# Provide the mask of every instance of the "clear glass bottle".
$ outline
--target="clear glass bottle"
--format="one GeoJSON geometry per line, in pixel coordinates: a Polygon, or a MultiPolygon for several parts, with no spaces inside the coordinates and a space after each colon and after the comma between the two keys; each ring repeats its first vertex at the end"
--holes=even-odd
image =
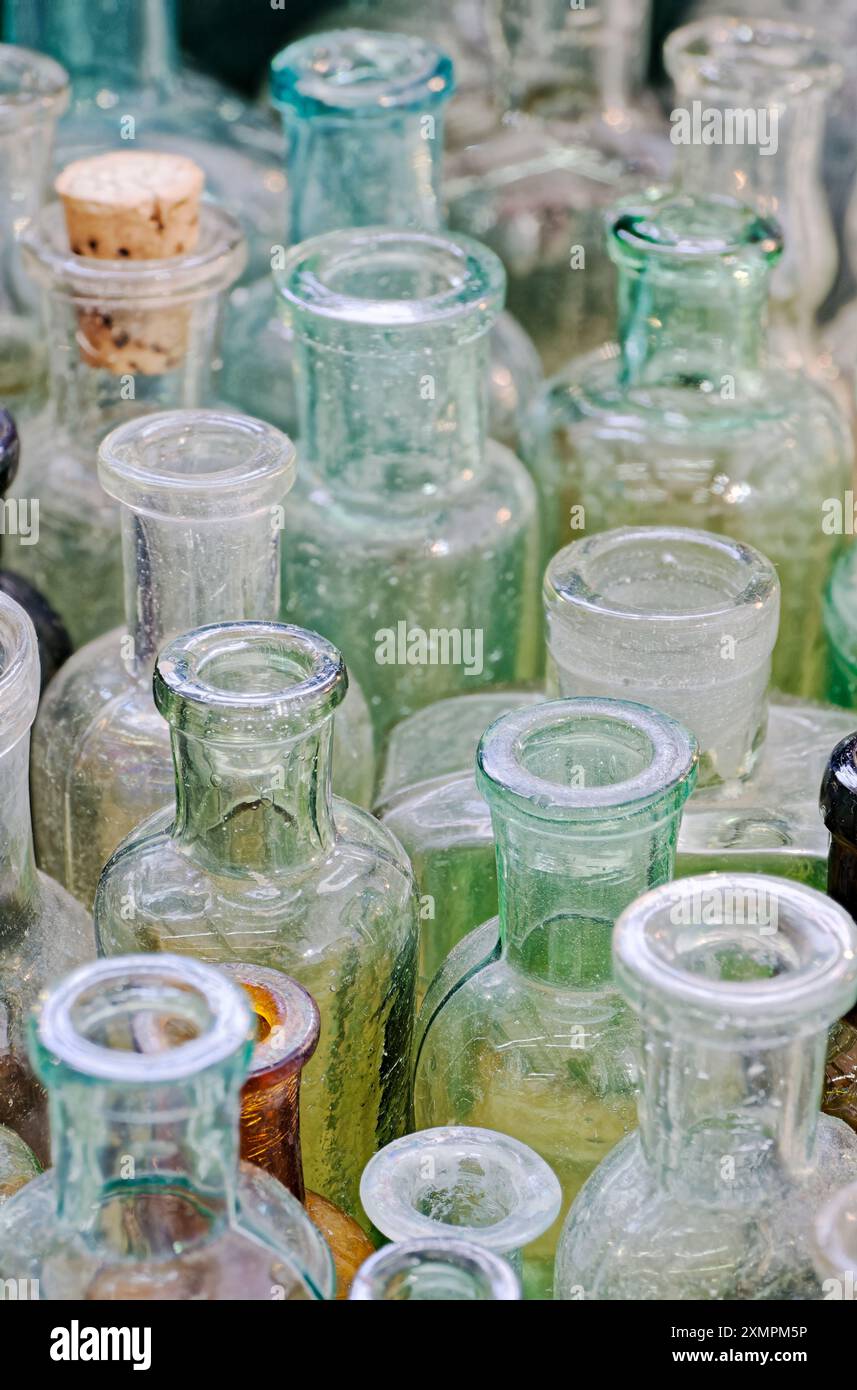
{"type": "Polygon", "coordinates": [[[39,499],[39,544],[7,546],[7,562],[40,590],[60,615],[77,647],[122,622],[122,568],[118,508],[99,486],[96,471],[97,446],[111,428],[153,410],[205,404],[216,394],[212,379],[217,364],[218,332],[223,296],[243,265],[245,244],[236,220],[212,204],[202,204],[198,245],[195,252],[161,261],[111,261],[77,256],[70,251],[62,209],[58,203],[50,204],[22,236],[26,268],[44,288],[51,378],[49,402],[41,413],[21,428],[23,468],[12,490],[18,499],[39,499]],[[114,313],[137,326],[142,337],[168,324],[177,347],[165,371],[115,374],[109,367],[95,364],[86,344],[110,327],[114,313]]]}
{"type": "Polygon", "coordinates": [[[41,1173],[42,1169],[33,1152],[15,1132],[0,1125],[0,1207],[23,1186],[41,1173]]]}
{"type": "Polygon", "coordinates": [[[302,468],[286,521],[283,570],[285,615],[325,633],[341,647],[369,702],[379,748],[385,732],[407,714],[443,696],[529,678],[539,669],[536,499],[532,482],[520,461],[503,446],[485,437],[485,400],[481,384],[485,363],[485,336],[501,305],[504,279],[498,258],[477,243],[428,233],[366,229],[332,233],[305,241],[289,253],[279,284],[296,336],[302,468]]]}
{"type": "MultiPolygon", "coordinates": [[[[515,1136],[540,1153],[561,1181],[564,1211],[599,1160],[635,1123],[630,1058],[636,1028],[611,982],[610,941],[615,917],[643,890],[672,876],[681,809],[695,782],[697,754],[693,737],[667,716],[621,700],[550,701],[500,718],[482,737],[477,758],[477,784],[489,803],[494,828],[499,886],[499,918],[463,941],[447,962],[445,992],[424,1000],[415,1060],[414,1111],[417,1125],[477,1124],[515,1136]],[[496,948],[474,968],[472,954],[490,935],[496,948]]],[[[548,1297],[560,1222],[555,1222],[530,1249],[524,1290],[548,1297]]]]}
{"type": "Polygon", "coordinates": [[[356,1221],[320,1194],[305,1189],[300,1138],[299,1098],[302,1069],[318,1046],[321,1019],[314,999],[294,980],[271,968],[226,962],[221,968],[246,992],[255,1020],[255,1042],[249,1070],[241,1095],[241,1157],[273,1175],[301,1202],[330,1247],[336,1271],[336,1297],[347,1298],[356,1272],[375,1248],[356,1221]]]}
{"type": "Polygon", "coordinates": [[[842,497],[849,484],[853,451],[848,425],[832,398],[806,376],[765,364],[765,307],[769,274],[783,245],[777,227],[731,199],[658,191],[616,209],[608,230],[609,247],[620,273],[620,345],[578,360],[550,383],[525,423],[526,448],[544,500],[546,551],[618,523],[687,525],[719,531],[757,547],[776,565],[782,589],[782,621],[773,664],[773,684],[784,693],[819,697],[825,680],[821,592],[844,540],[823,525],[825,500],[842,497]]]}
{"type": "Polygon", "coordinates": [[[0,243],[0,400],[22,418],[42,404],[46,391],[46,352],[38,296],[22,270],[17,237],[25,224],[42,207],[49,173],[56,122],[68,102],[68,76],[61,67],[45,55],[12,45],[0,44],[0,243]]]}
{"type": "Polygon", "coordinates": [[[820,1210],[816,1218],[814,1232],[814,1261],[824,1300],[857,1301],[857,1183],[851,1183],[831,1197],[820,1210]]]}
{"type": "Polygon", "coordinates": [[[44,51],[63,64],[71,77],[73,101],[57,132],[60,163],[113,148],[157,149],[189,156],[205,170],[209,190],[242,222],[249,246],[248,278],[256,278],[270,267],[271,246],[280,239],[285,213],[285,180],[282,169],[282,138],[273,121],[248,103],[240,94],[207,77],[180,66],[176,0],[68,0],[9,0],[3,12],[5,38],[44,51]]]}
{"type": "MultiPolygon", "coordinates": [[[[857,709],[857,619],[855,615],[857,600],[857,547],[851,542],[836,560],[823,598],[823,615],[826,644],[826,697],[836,704],[852,710],[857,709]]],[[[854,511],[853,494],[846,493],[843,519],[847,528],[852,530],[854,523],[854,511]]]]}
{"type": "Polygon", "coordinates": [[[555,1221],[562,1200],[557,1176],[532,1148],[505,1133],[473,1126],[453,1125],[420,1130],[390,1144],[371,1158],[360,1181],[361,1200],[375,1228],[394,1243],[454,1236],[505,1258],[518,1274],[523,1273],[524,1294],[530,1295],[528,1276],[532,1246],[555,1221]]]}
{"type": "MultiPolygon", "coordinates": [[[[857,911],[857,734],[850,732],[837,743],[830,755],[821,779],[820,806],[824,824],[830,836],[826,886],[828,894],[853,917],[857,911]]],[[[857,1131],[857,1006],[834,1025],[830,1036],[825,1076],[823,1107],[827,1113],[842,1119],[857,1131]]]]}
{"type": "MultiPolygon", "coordinates": [[[[277,618],[280,601],[280,540],[284,498],[294,479],[295,453],[292,443],[275,428],[236,413],[179,410],[150,415],[112,430],[99,449],[99,475],[104,491],[120,505],[125,581],[126,626],[103,635],[77,652],[45,694],[33,734],[32,775],[35,838],[39,863],[84,904],[92,904],[100,872],[121,840],[150,815],[173,803],[174,779],[168,728],[151,698],[155,656],[169,639],[207,622],[277,618]]],[[[371,726],[365,703],[355,686],[336,717],[337,788],[362,804],[370,799],[374,778],[371,726]]]]}
{"type": "MultiPolygon", "coordinates": [[[[417,37],[349,29],[316,35],[291,45],[276,56],[271,65],[272,96],[282,113],[287,139],[287,164],[290,182],[288,244],[341,228],[381,225],[432,231],[440,226],[440,166],[444,141],[444,108],[455,87],[451,61],[442,50],[417,37]]],[[[294,434],[297,426],[293,337],[284,321],[273,281],[269,275],[251,288],[240,288],[233,293],[225,341],[224,396],[232,402],[294,434]]],[[[500,314],[490,330],[488,377],[490,435],[514,446],[521,408],[531,399],[542,379],[538,356],[520,326],[507,314],[500,314]]]]}
{"type": "Polygon", "coordinates": [[[857,931],[850,917],[827,897],[803,885],[765,875],[716,874],[663,885],[630,906],[617,923],[612,942],[616,983],[641,1020],[639,1128],[606,1158],[578,1197],[565,1224],[557,1256],[556,1296],[563,1299],[732,1300],[818,1299],[821,1295],[811,1256],[812,1218],[829,1193],[857,1176],[857,1137],[844,1123],[818,1112],[828,1025],[853,1003],[857,989],[857,931]]]}
{"type": "Polygon", "coordinates": [[[506,1259],[487,1248],[470,1241],[449,1237],[424,1238],[399,1242],[383,1247],[367,1259],[355,1277],[348,1297],[353,1301],[520,1301],[522,1296],[520,1280],[506,1259]]]}
{"type": "Polygon", "coordinates": [[[0,592],[0,1123],[16,1131],[44,1161],[47,1155],[45,1095],[28,1066],[24,1036],[26,1018],[39,993],[76,966],[96,956],[95,939],[91,917],[60,885],[38,870],[34,858],[29,799],[29,762],[30,732],[39,698],[39,675],[35,631],[24,609],[0,592]]]}
{"type": "Polygon", "coordinates": [[[307,1185],[356,1216],[361,1168],[376,1149],[403,1131],[407,1120],[417,927],[412,871],[400,846],[370,814],[330,795],[332,715],[345,694],[347,678],[340,654],[325,640],[301,629],[273,623],[247,622],[206,626],[168,644],[155,662],[155,704],[170,726],[176,781],[176,808],[152,816],[127,838],[105,868],[96,894],[95,914],[101,952],[112,956],[134,950],[173,950],[221,963],[232,960],[283,970],[312,993],[322,1014],[321,1043],[302,1076],[302,1147],[307,1185]]]}
{"type": "Polygon", "coordinates": [[[643,180],[669,175],[673,153],[657,103],[641,95],[649,54],[650,0],[587,0],[586,5],[571,5],[565,0],[501,0],[499,8],[505,57],[506,112],[498,127],[451,156],[447,163],[445,184],[450,226],[483,240],[502,258],[508,275],[508,307],[536,343],[546,370],[553,373],[566,363],[572,350],[584,351],[614,334],[614,271],[603,249],[602,215],[615,198],[643,180]]]}
{"type": "Polygon", "coordinates": [[[38,1280],[40,1298],[47,1301],[206,1300],[315,1300],[333,1296],[333,1269],[329,1249],[299,1204],[281,1184],[250,1164],[239,1165],[239,1096],[251,1050],[250,1011],[240,990],[220,971],[188,958],[139,956],[100,961],[75,971],[48,995],[29,1027],[32,1062],[49,1092],[53,1167],[5,1203],[0,1214],[0,1278],[38,1280]]]}

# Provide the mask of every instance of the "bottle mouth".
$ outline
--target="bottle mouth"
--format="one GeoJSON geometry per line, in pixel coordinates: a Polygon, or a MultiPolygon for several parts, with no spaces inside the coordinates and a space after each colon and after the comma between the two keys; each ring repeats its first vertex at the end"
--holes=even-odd
{"type": "Polygon", "coordinates": [[[236,412],[184,409],[155,413],[125,423],[107,434],[98,450],[99,480],[106,493],[136,512],[150,515],[214,521],[222,524],[225,518],[251,514],[275,506],[293,485],[297,453],[289,438],[273,426],[236,412]]]}
{"type": "Polygon", "coordinates": [[[286,47],[271,61],[270,82],[273,104],[304,119],[330,114],[339,118],[377,116],[388,117],[391,112],[422,111],[445,102],[454,92],[453,61],[440,49],[423,39],[408,35],[349,29],[310,36],[286,47]]]}
{"type": "Polygon", "coordinates": [[[0,134],[15,133],[44,122],[56,121],[68,105],[70,87],[68,75],[58,63],[41,53],[15,45],[0,43],[0,134]]]}
{"type": "MultiPolygon", "coordinates": [[[[852,1281],[857,1277],[857,1183],[851,1183],[838,1191],[820,1210],[816,1219],[814,1231],[815,1261],[817,1270],[823,1279],[831,1278],[845,1281],[850,1274],[852,1281]]],[[[849,1296],[842,1292],[842,1297],[853,1296],[853,1292],[849,1296]]]]}
{"type": "Polygon", "coordinates": [[[695,1036],[710,1035],[720,1045],[744,1046],[763,1035],[779,1044],[822,1029],[850,1008],[857,994],[857,929],[848,914],[824,894],[796,882],[761,874],[711,873],[667,883],[642,895],[619,916],[613,935],[614,974],[622,993],[648,1023],[695,1036]]]}
{"type": "Polygon", "coordinates": [[[350,1301],[519,1301],[522,1296],[519,1280],[508,1261],[488,1249],[464,1240],[440,1237],[398,1242],[379,1249],[363,1263],[353,1280],[349,1296],[350,1301]]]}
{"type": "Polygon", "coordinates": [[[624,269],[687,267],[697,266],[707,271],[717,268],[728,272],[743,283],[755,272],[756,279],[779,259],[783,248],[782,232],[774,221],[760,216],[751,208],[730,197],[679,193],[671,189],[655,189],[646,195],[623,199],[608,215],[608,247],[612,259],[624,269]]]}
{"type": "Polygon", "coordinates": [[[369,1161],[360,1181],[360,1201],[373,1224],[392,1241],[417,1240],[451,1234],[501,1254],[521,1249],[554,1223],[563,1201],[560,1185],[552,1170],[532,1149],[509,1136],[477,1127],[451,1126],[420,1131],[390,1143],[369,1161]]]}
{"type": "Polygon", "coordinates": [[[317,634],[286,624],[247,621],[203,626],[166,644],[156,663],[154,683],[155,706],[168,721],[180,727],[182,735],[220,743],[243,743],[249,738],[269,745],[283,739],[304,736],[327,720],[347,692],[347,677],[342,657],[335,647],[317,634]]]}
{"type": "Polygon", "coordinates": [[[720,102],[744,99],[750,107],[792,99],[816,90],[833,91],[841,85],[844,73],[833,49],[814,28],[785,20],[712,17],[692,22],[675,30],[664,42],[664,63],[667,71],[680,93],[693,92],[720,102]]]}
{"type": "Polygon", "coordinates": [[[240,224],[229,212],[205,198],[200,204],[199,237],[194,251],[170,258],[134,261],[101,259],[76,255],[70,249],[64,213],[59,200],[47,205],[22,232],[21,245],[27,272],[49,292],[81,301],[83,305],[130,304],[142,308],[190,301],[225,290],[237,279],[246,262],[246,243],[240,224]]]}
{"type": "Polygon", "coordinates": [[[126,956],[95,961],[72,972],[47,997],[33,1024],[35,1051],[41,1077],[49,1083],[56,1078],[57,1064],[76,1076],[148,1086],[185,1079],[250,1050],[251,1012],[244,996],[221,970],[190,958],[161,954],[126,956]]]}
{"type": "Polygon", "coordinates": [[[641,705],[604,698],[578,698],[546,702],[514,711],[495,721],[482,736],[477,752],[477,780],[484,796],[513,805],[528,817],[565,823],[584,822],[613,813],[621,814],[619,829],[626,834],[628,813],[641,811],[673,792],[689,795],[695,782],[698,757],[696,739],[671,717],[641,705]]]}
{"type": "Polygon", "coordinates": [[[247,1079],[268,1081],[272,1076],[299,1071],[313,1054],[318,1043],[320,1028],[320,1015],[312,996],[292,978],[276,970],[249,964],[228,962],[219,967],[246,993],[255,1021],[255,1042],[247,1079]]]}
{"type": "Polygon", "coordinates": [[[279,291],[295,318],[310,316],[370,328],[423,328],[437,324],[460,324],[457,341],[484,334],[501,308],[505,291],[505,271],[495,254],[471,238],[384,228],[360,228],[321,234],[299,244],[287,255],[283,269],[275,274],[279,291]]]}
{"type": "Polygon", "coordinates": [[[35,630],[29,614],[14,600],[0,590],[0,712],[0,755],[5,754],[27,734],[34,721],[39,700],[40,682],[40,668],[35,630]]]}

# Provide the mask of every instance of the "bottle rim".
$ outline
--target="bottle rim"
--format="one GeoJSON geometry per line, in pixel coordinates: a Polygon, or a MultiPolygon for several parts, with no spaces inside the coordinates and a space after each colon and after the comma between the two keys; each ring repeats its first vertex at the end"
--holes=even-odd
{"type": "Polygon", "coordinates": [[[494,1251],[467,1240],[450,1237],[425,1237],[391,1244],[378,1249],[363,1263],[353,1279],[349,1296],[350,1301],[379,1301],[397,1277],[426,1264],[437,1264],[454,1269],[471,1278],[476,1286],[485,1291],[482,1297],[487,1301],[519,1301],[522,1297],[520,1282],[510,1263],[494,1251]]]}
{"type": "Polygon", "coordinates": [[[56,121],[68,106],[70,91],[69,75],[61,65],[43,53],[13,44],[0,44],[0,134],[16,133],[39,124],[56,121]]]}
{"type": "Polygon", "coordinates": [[[667,186],[621,199],[607,214],[608,248],[612,259],[624,270],[688,268],[695,267],[706,273],[716,269],[746,278],[746,271],[752,266],[760,277],[779,260],[783,249],[783,235],[777,223],[757,213],[752,207],[726,195],[683,193],[667,186]]]}
{"type": "Polygon", "coordinates": [[[40,693],[40,666],[34,625],[25,609],[11,597],[0,591],[0,709],[2,716],[0,723],[0,756],[11,750],[29,731],[35,719],[40,693]]]}
{"type": "Polygon", "coordinates": [[[843,1281],[850,1274],[853,1279],[857,1279],[857,1181],[840,1188],[820,1209],[814,1222],[813,1240],[816,1267],[822,1279],[837,1278],[843,1281]]]}
{"type": "Polygon", "coordinates": [[[818,91],[834,92],[844,81],[844,67],[837,57],[835,48],[812,26],[786,19],[719,17],[697,19],[674,30],[664,41],[664,64],[678,91],[684,94],[691,89],[709,97],[732,99],[744,96],[752,99],[753,106],[779,101],[786,102],[818,91]],[[789,62],[783,62],[784,52],[789,54],[789,62]]]}
{"type": "Polygon", "coordinates": [[[227,962],[220,967],[247,995],[252,1013],[257,1021],[257,1031],[248,1073],[248,1081],[258,1081],[300,1070],[316,1050],[320,1032],[320,1015],[315,1000],[296,980],[278,970],[249,963],[227,962]],[[258,1024],[263,1023],[267,1031],[259,1037],[258,1024]]]}
{"type": "Polygon", "coordinates": [[[428,110],[447,101],[455,88],[453,62],[443,50],[423,38],[406,34],[349,28],[311,35],[290,44],[277,53],[270,63],[270,86],[273,105],[302,118],[335,115],[337,119],[381,117],[388,120],[392,113],[428,110]]]}

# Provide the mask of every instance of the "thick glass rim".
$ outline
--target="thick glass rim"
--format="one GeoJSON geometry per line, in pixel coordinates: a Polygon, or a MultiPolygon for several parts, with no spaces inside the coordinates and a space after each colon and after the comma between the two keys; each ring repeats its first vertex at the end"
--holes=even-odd
{"type": "Polygon", "coordinates": [[[507,1260],[487,1247],[451,1237],[427,1237],[397,1242],[380,1248],[363,1263],[353,1280],[349,1296],[350,1301],[378,1301],[395,1278],[427,1263],[436,1263],[459,1271],[486,1290],[485,1301],[519,1301],[522,1297],[520,1281],[507,1260]]]}
{"type": "Polygon", "coordinates": [[[15,132],[43,122],[57,120],[67,107],[70,93],[70,80],[65,68],[45,54],[19,45],[0,43],[0,133],[15,132]]]}
{"type": "Polygon", "coordinates": [[[724,15],[695,20],[679,27],[666,38],[663,50],[664,64],[678,91],[685,95],[691,88],[709,96],[751,95],[758,106],[760,99],[785,100],[819,90],[834,91],[844,80],[844,69],[834,50],[814,27],[784,18],[741,18],[724,15]],[[774,43],[793,49],[793,60],[787,64],[780,60],[770,61],[774,43]]]}
{"type": "Polygon", "coordinates": [[[36,635],[33,623],[25,609],[11,597],[0,590],[0,708],[3,716],[0,725],[0,754],[8,752],[30,729],[35,719],[40,693],[40,667],[36,635]]]}
{"type": "Polygon", "coordinates": [[[247,963],[225,962],[220,967],[247,995],[252,1013],[258,1018],[262,1012],[269,1029],[263,1038],[255,1040],[247,1080],[263,1080],[274,1074],[298,1071],[315,1051],[320,1034],[320,1015],[315,1000],[296,980],[275,969],[247,963]]]}
{"type": "Polygon", "coordinates": [[[815,1220],[813,1238],[816,1266],[822,1278],[836,1278],[843,1280],[848,1274],[857,1277],[857,1182],[853,1182],[839,1189],[821,1208],[815,1220]],[[850,1242],[846,1237],[846,1231],[850,1236],[850,1242]]]}
{"type": "Polygon", "coordinates": [[[698,265],[702,270],[718,265],[738,269],[756,261],[760,270],[776,263],[783,251],[783,235],[777,223],[760,215],[751,207],[727,195],[699,194],[678,191],[670,187],[662,187],[622,199],[607,212],[608,242],[611,255],[620,265],[628,268],[654,264],[698,265]]]}
{"type": "Polygon", "coordinates": [[[455,86],[452,60],[443,50],[421,37],[392,32],[347,28],[309,36],[290,44],[277,53],[270,63],[270,85],[272,101],[278,108],[304,118],[334,114],[340,118],[387,117],[391,112],[420,111],[443,103],[452,95],[455,86]],[[359,81],[348,80],[360,63],[359,81]]]}

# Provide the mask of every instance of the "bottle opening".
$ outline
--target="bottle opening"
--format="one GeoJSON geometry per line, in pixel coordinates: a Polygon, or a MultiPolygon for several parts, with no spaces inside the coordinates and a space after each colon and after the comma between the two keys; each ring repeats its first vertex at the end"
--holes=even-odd
{"type": "Polygon", "coordinates": [[[754,108],[762,102],[799,96],[818,88],[833,90],[842,83],[843,71],[832,47],[812,28],[783,19],[714,18],[695,21],[674,31],[664,43],[664,58],[666,69],[680,91],[696,90],[710,98],[723,100],[743,98],[754,108]]]}
{"type": "Polygon", "coordinates": [[[660,264],[665,270],[674,265],[684,270],[695,264],[707,272],[718,266],[741,286],[745,285],[752,271],[764,279],[764,271],[779,259],[783,245],[782,234],[774,222],[761,217],[751,208],[731,198],[676,193],[668,189],[655,192],[647,198],[625,201],[616,208],[610,228],[608,243],[612,258],[627,269],[660,264]]]}
{"type": "Polygon", "coordinates": [[[507,1261],[487,1250],[462,1240],[438,1238],[398,1243],[374,1252],[357,1273],[350,1294],[350,1300],[401,1301],[465,1301],[520,1300],[521,1294],[517,1277],[507,1261]]]}
{"type": "Polygon", "coordinates": [[[415,36],[350,29],[310,37],[288,46],[275,56],[271,64],[271,91],[275,104],[306,118],[332,112],[341,117],[352,113],[362,116],[426,107],[449,98],[454,88],[452,63],[448,56],[435,46],[415,36]]]}
{"type": "Polygon", "coordinates": [[[318,1009],[310,994],[291,978],[276,970],[240,963],[227,963],[222,968],[245,992],[255,1019],[255,1042],[249,1075],[258,1076],[273,1071],[298,1071],[315,1051],[320,1031],[320,1019],[318,1009]]]}
{"type": "Polygon", "coordinates": [[[28,732],[34,721],[39,698],[40,670],[35,632],[31,619],[23,608],[9,596],[0,591],[0,754],[7,752],[28,732]]]}

